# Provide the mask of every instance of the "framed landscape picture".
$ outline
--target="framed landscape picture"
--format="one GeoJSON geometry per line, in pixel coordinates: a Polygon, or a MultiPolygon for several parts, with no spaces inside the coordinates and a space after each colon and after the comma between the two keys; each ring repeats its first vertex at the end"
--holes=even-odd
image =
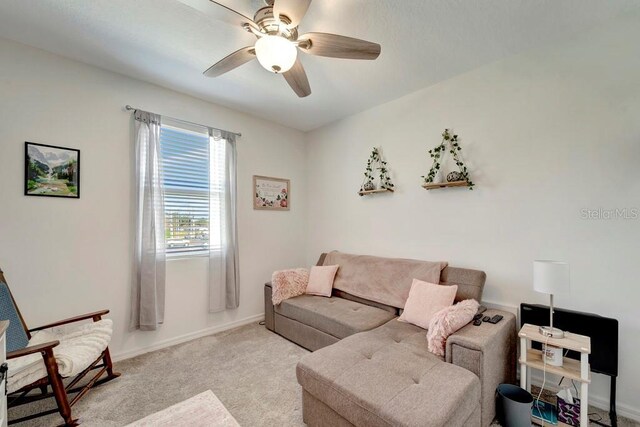
{"type": "Polygon", "coordinates": [[[254,200],[254,209],[263,210],[289,210],[290,206],[290,180],[284,179],[260,176],[253,176],[254,200]]]}
{"type": "Polygon", "coordinates": [[[25,142],[25,195],[72,198],[80,198],[80,150],[55,146],[25,142]]]}

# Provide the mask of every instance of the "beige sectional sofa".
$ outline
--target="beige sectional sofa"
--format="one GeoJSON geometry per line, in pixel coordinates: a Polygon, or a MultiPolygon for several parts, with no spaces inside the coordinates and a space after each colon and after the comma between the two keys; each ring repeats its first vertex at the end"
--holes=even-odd
{"type": "MultiPolygon", "coordinates": [[[[413,278],[420,278],[433,264],[421,261],[372,257],[331,252],[321,256],[318,265],[340,265],[334,284],[333,296],[329,298],[305,295],[286,300],[274,308],[271,302],[271,284],[265,284],[265,308],[267,328],[314,352],[302,358],[297,367],[297,376],[303,392],[303,417],[306,424],[314,426],[488,426],[495,416],[495,391],[498,384],[515,380],[516,331],[515,316],[507,312],[487,310],[486,315],[501,314],[505,318],[497,324],[484,323],[480,326],[467,325],[448,338],[444,359],[428,351],[425,330],[411,324],[397,321],[413,278]],[[385,296],[393,305],[383,304],[385,296]]],[[[458,285],[457,301],[470,298],[480,301],[486,276],[484,272],[448,266],[440,274],[440,285],[458,285]]]]}

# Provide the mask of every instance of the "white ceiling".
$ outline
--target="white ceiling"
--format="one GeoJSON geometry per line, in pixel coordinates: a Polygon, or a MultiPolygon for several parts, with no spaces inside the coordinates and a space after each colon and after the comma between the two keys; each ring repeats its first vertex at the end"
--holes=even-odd
{"type": "MultiPolygon", "coordinates": [[[[253,43],[255,38],[240,29],[211,19],[175,0],[1,0],[0,5],[0,36],[100,67],[154,83],[283,124],[290,127],[306,131],[385,102],[483,65],[539,46],[555,43],[640,6],[637,0],[329,0],[314,0],[300,27],[300,32],[317,31],[341,34],[377,42],[382,45],[382,53],[378,61],[353,61],[301,55],[313,92],[311,96],[301,99],[294,94],[282,77],[271,74],[254,61],[216,79],[205,78],[201,73],[212,64],[233,51],[253,43]]],[[[250,17],[264,3],[260,0],[218,0],[250,17]]]]}

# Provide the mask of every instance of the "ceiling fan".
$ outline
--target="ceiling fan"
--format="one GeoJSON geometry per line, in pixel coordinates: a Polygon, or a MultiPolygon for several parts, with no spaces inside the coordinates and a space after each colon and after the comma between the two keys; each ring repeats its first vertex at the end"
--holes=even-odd
{"type": "Polygon", "coordinates": [[[266,5],[258,10],[252,19],[213,0],[178,0],[181,2],[210,16],[239,27],[255,35],[257,40],[254,46],[247,46],[232,53],[216,63],[203,73],[208,77],[217,77],[242,65],[256,58],[265,69],[273,73],[282,74],[289,85],[299,97],[305,97],[311,94],[309,82],[301,62],[297,55],[299,51],[318,56],[349,59],[374,60],[380,55],[381,45],[354,38],[333,34],[314,32],[298,35],[298,26],[311,4],[311,0],[264,0],[266,5]]]}

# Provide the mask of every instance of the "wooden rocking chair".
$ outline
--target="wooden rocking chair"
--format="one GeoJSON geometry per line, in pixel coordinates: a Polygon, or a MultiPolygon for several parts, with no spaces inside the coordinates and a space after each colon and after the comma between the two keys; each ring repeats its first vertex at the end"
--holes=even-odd
{"type": "Polygon", "coordinates": [[[59,412],[64,420],[65,426],[78,426],[78,420],[72,417],[71,409],[92,387],[116,378],[121,375],[113,371],[113,366],[108,347],[102,353],[97,359],[76,376],[64,387],[63,378],[59,373],[53,349],[60,344],[59,340],[31,346],[26,346],[33,332],[91,319],[95,322],[99,321],[110,310],[103,310],[55,322],[35,328],[28,328],[14,300],[2,271],[0,269],[0,313],[3,317],[7,317],[10,322],[7,338],[8,350],[14,347],[19,348],[8,352],[6,356],[8,360],[39,353],[42,355],[47,372],[47,376],[23,387],[8,395],[9,408],[52,397],[56,400],[57,408],[9,421],[12,424],[59,412]],[[99,371],[83,386],[75,387],[86,375],[95,370],[99,371]],[[35,389],[40,389],[40,394],[28,394],[35,389]],[[69,395],[76,393],[74,397],[69,401],[69,395]],[[106,378],[99,378],[106,373],[106,378]],[[12,347],[11,340],[15,341],[12,347]],[[48,391],[50,385],[52,392],[48,391]]]}

